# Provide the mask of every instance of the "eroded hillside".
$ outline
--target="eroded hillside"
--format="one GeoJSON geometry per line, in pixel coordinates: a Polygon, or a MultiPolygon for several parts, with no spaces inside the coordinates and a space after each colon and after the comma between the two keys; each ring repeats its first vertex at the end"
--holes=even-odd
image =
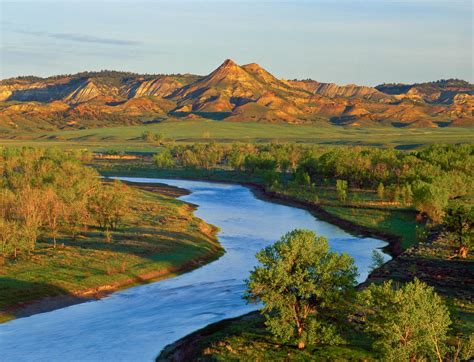
{"type": "Polygon", "coordinates": [[[322,83],[312,80],[295,80],[289,81],[278,79],[256,63],[240,66],[229,59],[207,76],[187,75],[144,75],[114,71],[89,72],[45,78],[33,77],[21,77],[0,81],[0,127],[4,129],[54,129],[103,127],[156,122],[170,117],[183,118],[206,118],[239,122],[244,121],[301,124],[329,124],[350,126],[381,125],[405,127],[469,126],[474,124],[474,85],[463,81],[452,80],[410,85],[398,84],[386,84],[375,87],[322,83]]]}

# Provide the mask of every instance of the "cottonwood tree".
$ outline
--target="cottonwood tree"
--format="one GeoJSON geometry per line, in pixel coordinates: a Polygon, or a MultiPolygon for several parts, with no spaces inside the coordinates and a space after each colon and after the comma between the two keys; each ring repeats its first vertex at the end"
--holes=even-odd
{"type": "Polygon", "coordinates": [[[18,222],[4,219],[0,219],[0,239],[2,254],[3,257],[12,256],[15,260],[20,252],[30,250],[30,241],[29,241],[26,228],[18,222]]]}
{"type": "Polygon", "coordinates": [[[153,156],[153,160],[157,167],[162,168],[172,168],[174,165],[174,160],[170,151],[168,148],[164,148],[158,153],[157,153],[153,156]]]}
{"type": "Polygon", "coordinates": [[[385,262],[384,256],[383,255],[379,250],[375,249],[372,251],[371,262],[371,263],[369,267],[369,271],[372,272],[376,269],[382,266],[385,262]]]}
{"type": "Polygon", "coordinates": [[[88,203],[88,208],[101,229],[107,231],[110,229],[116,229],[124,216],[126,215],[129,209],[128,200],[129,192],[127,186],[116,180],[110,185],[95,190],[88,203]]]}
{"type": "Polygon", "coordinates": [[[44,217],[45,225],[52,235],[53,241],[53,248],[56,248],[56,240],[59,227],[65,215],[65,206],[62,201],[54,190],[49,189],[44,192],[44,217]]]}
{"type": "Polygon", "coordinates": [[[435,222],[440,222],[444,214],[444,210],[448,203],[448,191],[445,189],[437,185],[420,181],[414,185],[413,194],[413,204],[418,211],[427,215],[435,222]]]}
{"type": "Polygon", "coordinates": [[[458,253],[460,258],[466,258],[468,254],[469,250],[472,246],[472,240],[474,232],[474,207],[467,207],[463,205],[457,205],[447,209],[443,219],[443,224],[446,230],[452,234],[458,247],[458,253]]]}
{"type": "Polygon", "coordinates": [[[41,190],[32,188],[28,186],[24,188],[18,196],[17,205],[17,215],[20,220],[22,220],[25,236],[28,241],[30,251],[34,251],[36,244],[40,232],[40,228],[44,221],[43,202],[44,198],[41,190]]]}
{"type": "Polygon", "coordinates": [[[378,187],[377,188],[377,194],[380,200],[384,200],[385,192],[384,184],[383,183],[379,183],[378,187]]]}
{"type": "Polygon", "coordinates": [[[343,180],[337,180],[336,183],[336,189],[338,197],[340,201],[345,202],[347,198],[347,194],[348,186],[347,181],[343,180]]]}
{"type": "Polygon", "coordinates": [[[434,292],[433,288],[416,279],[414,281],[398,287],[389,281],[379,285],[372,284],[358,295],[359,301],[366,319],[366,327],[373,340],[373,347],[383,355],[385,360],[396,361],[438,360],[442,361],[447,352],[445,342],[448,330],[451,323],[448,310],[442,299],[434,292]]]}
{"type": "Polygon", "coordinates": [[[298,348],[303,349],[308,344],[326,343],[333,344],[341,341],[334,320],[343,315],[345,311],[343,307],[351,294],[356,283],[355,279],[357,274],[352,258],[346,254],[339,254],[329,251],[328,241],[323,237],[317,237],[314,232],[306,230],[295,230],[283,236],[280,240],[256,254],[259,264],[251,273],[247,282],[247,287],[244,297],[248,302],[263,302],[262,312],[265,316],[268,329],[283,342],[297,343],[298,348]]]}

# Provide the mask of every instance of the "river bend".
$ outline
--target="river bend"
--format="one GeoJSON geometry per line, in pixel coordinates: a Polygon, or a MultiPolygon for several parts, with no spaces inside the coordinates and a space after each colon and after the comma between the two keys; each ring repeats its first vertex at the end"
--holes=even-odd
{"type": "Polygon", "coordinates": [[[296,228],[304,228],[313,230],[329,239],[332,250],[349,253],[355,260],[360,274],[358,280],[365,280],[371,260],[372,250],[387,245],[384,241],[371,238],[362,238],[351,235],[336,226],[317,219],[305,210],[258,199],[248,188],[238,185],[192,181],[136,178],[120,178],[132,182],[158,182],[187,189],[192,192],[180,199],[198,205],[195,215],[220,228],[218,237],[226,252],[220,259],[188,273],[169,279],[120,291],[100,300],[88,302],[0,324],[0,361],[152,361],[166,345],[196,330],[216,321],[241,315],[255,309],[256,305],[247,305],[241,298],[244,287],[243,281],[255,264],[254,256],[257,251],[279,239],[285,233],[296,228]]]}

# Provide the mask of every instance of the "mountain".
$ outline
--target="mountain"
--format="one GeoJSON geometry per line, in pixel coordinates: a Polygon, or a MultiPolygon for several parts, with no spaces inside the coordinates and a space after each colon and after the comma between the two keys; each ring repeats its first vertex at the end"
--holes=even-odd
{"type": "Polygon", "coordinates": [[[236,121],[252,120],[257,121],[281,121],[293,123],[299,123],[294,116],[299,115],[303,121],[306,115],[290,97],[309,97],[308,93],[303,90],[297,89],[286,83],[279,80],[255,63],[242,66],[240,66],[228,58],[223,64],[207,76],[178,90],[170,97],[176,100],[177,106],[173,113],[177,115],[186,115],[193,114],[211,118],[221,119],[229,117],[229,120],[236,121]]]}
{"type": "Polygon", "coordinates": [[[256,63],[241,66],[228,59],[207,76],[187,74],[140,74],[112,71],[88,72],[44,78],[30,76],[7,79],[0,82],[0,129],[6,130],[17,129],[44,130],[101,127],[138,124],[158,121],[169,118],[204,118],[237,122],[281,122],[295,124],[329,124],[361,127],[365,126],[386,125],[398,127],[472,126],[474,122],[474,86],[467,82],[453,79],[419,84],[383,84],[376,87],[322,83],[311,79],[286,81],[276,77],[256,63]]]}

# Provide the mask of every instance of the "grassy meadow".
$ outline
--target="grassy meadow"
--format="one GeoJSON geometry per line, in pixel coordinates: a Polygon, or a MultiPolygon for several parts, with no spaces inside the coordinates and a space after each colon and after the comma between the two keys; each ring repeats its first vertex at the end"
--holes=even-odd
{"type": "Polygon", "coordinates": [[[0,144],[17,146],[26,145],[43,147],[56,146],[67,148],[88,148],[94,151],[103,151],[111,149],[127,152],[150,152],[156,149],[153,145],[145,142],[140,137],[146,131],[160,134],[165,138],[184,143],[203,142],[244,142],[249,143],[282,142],[291,142],[313,144],[352,145],[361,145],[379,147],[392,147],[402,149],[411,149],[435,143],[470,143],[474,138],[474,128],[405,128],[383,127],[346,127],[322,125],[297,125],[281,124],[245,123],[205,120],[169,120],[159,123],[136,126],[86,129],[79,130],[20,132],[0,132],[0,144]]]}

